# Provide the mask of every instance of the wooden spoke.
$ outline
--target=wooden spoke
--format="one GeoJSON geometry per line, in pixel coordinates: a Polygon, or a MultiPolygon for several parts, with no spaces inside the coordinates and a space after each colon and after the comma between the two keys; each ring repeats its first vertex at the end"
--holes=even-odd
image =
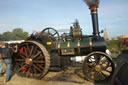
{"type": "Polygon", "coordinates": [[[103,59],[106,57],[100,57],[99,64],[103,64],[103,59]]]}
{"type": "Polygon", "coordinates": [[[105,58],[101,61],[102,63],[102,64],[106,62],[108,62],[107,58],[103,57],[105,58]]]}
{"type": "Polygon", "coordinates": [[[30,71],[33,77],[34,77],[34,73],[32,67],[31,67],[30,71]]]}
{"type": "Polygon", "coordinates": [[[20,62],[22,63],[15,63],[21,66],[22,66],[26,63],[24,62],[20,62]]]}
{"type": "Polygon", "coordinates": [[[36,72],[35,68],[33,68],[34,73],[33,71],[33,77],[37,76],[37,70],[36,72]]]}
{"type": "Polygon", "coordinates": [[[33,63],[46,63],[43,61],[35,61],[34,59],[33,63]]]}
{"type": "Polygon", "coordinates": [[[24,65],[18,69],[18,72],[22,70],[22,68],[28,66],[26,64],[24,65]]]}
{"type": "Polygon", "coordinates": [[[106,69],[110,66],[111,68],[111,63],[109,62],[104,63],[102,64],[106,64],[106,69]]]}
{"type": "Polygon", "coordinates": [[[109,76],[105,75],[102,71],[101,74],[106,78],[109,76]]]}
{"type": "Polygon", "coordinates": [[[25,56],[27,55],[23,52],[21,53],[18,54],[24,56],[25,56]]]}
{"type": "Polygon", "coordinates": [[[87,77],[93,80],[95,80],[95,76],[96,76],[94,71],[90,71],[87,75],[89,76],[87,77]]]}
{"type": "Polygon", "coordinates": [[[30,50],[28,43],[26,43],[27,49],[29,54],[30,50]]]}
{"type": "Polygon", "coordinates": [[[42,56],[38,56],[40,57],[35,58],[36,60],[45,58],[42,56]]]}
{"type": "Polygon", "coordinates": [[[87,76],[91,78],[89,79],[96,80],[102,80],[101,74],[99,72],[95,71],[90,71],[89,75],[91,76],[87,76]]]}
{"type": "Polygon", "coordinates": [[[86,62],[86,63],[88,66],[89,67],[94,67],[96,64],[95,60],[94,62],[93,60],[95,59],[90,57],[86,62]]]}
{"type": "Polygon", "coordinates": [[[36,45],[33,53],[33,55],[35,55],[37,51],[37,47],[36,45]]]}
{"type": "Polygon", "coordinates": [[[94,56],[94,59],[97,60],[97,55],[95,54],[91,56],[94,56]]]}
{"type": "Polygon", "coordinates": [[[29,54],[29,56],[32,54],[34,47],[33,45],[29,54]]]}
{"type": "Polygon", "coordinates": [[[30,77],[31,71],[31,66],[30,64],[26,75],[28,77],[30,77]]]}
{"type": "Polygon", "coordinates": [[[97,80],[99,76],[98,77],[98,72],[95,71],[94,74],[94,80],[97,80]]]}
{"type": "Polygon", "coordinates": [[[105,71],[109,73],[112,72],[107,70],[107,69],[102,70],[105,71]]]}
{"type": "Polygon", "coordinates": [[[99,72],[97,72],[97,73],[99,80],[100,80],[104,79],[102,78],[102,74],[99,72]]]}
{"type": "MultiPolygon", "coordinates": [[[[31,65],[27,65],[25,66],[26,68],[27,69],[23,72],[26,77],[28,74],[29,66],[31,65]]],[[[30,72],[30,71],[29,70],[29,72],[30,72]]]]}
{"type": "Polygon", "coordinates": [[[25,47],[23,47],[23,48],[25,52],[25,56],[28,56],[27,52],[25,47]]]}
{"type": "Polygon", "coordinates": [[[90,62],[92,63],[85,63],[89,66],[87,67],[94,67],[95,66],[94,62],[90,62]]]}
{"type": "Polygon", "coordinates": [[[17,54],[16,58],[20,57],[24,59],[25,59],[25,54],[20,53],[18,54],[17,54]]]}
{"type": "Polygon", "coordinates": [[[21,55],[19,56],[22,57],[24,60],[25,58],[25,56],[21,55]]]}
{"type": "Polygon", "coordinates": [[[99,64],[101,57],[100,55],[94,55],[95,63],[98,64],[99,64]]]}
{"type": "Polygon", "coordinates": [[[37,54],[33,56],[33,58],[37,57],[40,53],[41,55],[41,52],[38,52],[37,54]]]}
{"type": "Polygon", "coordinates": [[[98,60],[97,64],[100,65],[101,61],[103,57],[104,56],[100,55],[98,56],[98,60]]]}
{"type": "Polygon", "coordinates": [[[87,74],[93,72],[95,72],[94,68],[89,68],[89,66],[86,72],[87,74]]]}
{"type": "Polygon", "coordinates": [[[42,72],[41,69],[37,67],[37,66],[33,64],[34,69],[35,68],[40,72],[42,72]]]}
{"type": "Polygon", "coordinates": [[[38,66],[43,70],[44,69],[41,65],[37,63],[36,65],[38,66]]]}
{"type": "Polygon", "coordinates": [[[26,60],[24,59],[15,59],[15,61],[19,61],[22,62],[26,60]]]}

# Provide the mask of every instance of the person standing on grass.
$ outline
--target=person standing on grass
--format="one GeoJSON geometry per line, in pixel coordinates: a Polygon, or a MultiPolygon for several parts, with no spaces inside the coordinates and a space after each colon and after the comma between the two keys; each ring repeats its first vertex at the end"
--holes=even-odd
{"type": "Polygon", "coordinates": [[[2,48],[2,57],[6,65],[6,78],[5,82],[9,81],[11,77],[11,73],[12,63],[12,57],[13,53],[12,49],[9,48],[8,45],[9,47],[8,43],[5,43],[5,48],[2,48]]]}

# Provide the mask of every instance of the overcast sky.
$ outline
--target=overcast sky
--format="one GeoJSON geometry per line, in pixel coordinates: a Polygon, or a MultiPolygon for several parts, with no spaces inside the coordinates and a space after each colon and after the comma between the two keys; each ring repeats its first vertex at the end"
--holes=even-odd
{"type": "MultiPolygon", "coordinates": [[[[15,28],[19,28],[18,27],[25,29],[23,30],[31,33],[34,31],[40,31],[47,27],[52,27],[58,30],[61,29],[69,29],[72,24],[75,20],[76,19],[78,19],[79,22],[81,27],[84,34],[92,34],[92,26],[90,12],[88,9],[88,8],[83,1],[84,0],[0,0],[0,33],[6,32],[7,31],[11,31],[15,28]]],[[[104,29],[105,28],[107,29],[109,37],[113,37],[118,36],[123,34],[127,34],[128,36],[128,10],[127,8],[128,4],[128,0],[101,0],[100,3],[99,10],[98,8],[99,18],[99,22],[100,30],[104,29]]]]}

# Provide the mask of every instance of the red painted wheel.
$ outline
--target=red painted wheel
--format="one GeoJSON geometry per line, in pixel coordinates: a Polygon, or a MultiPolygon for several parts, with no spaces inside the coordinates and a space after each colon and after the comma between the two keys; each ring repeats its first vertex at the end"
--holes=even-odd
{"type": "Polygon", "coordinates": [[[15,58],[15,70],[18,75],[32,78],[40,79],[46,75],[48,71],[50,64],[50,57],[47,50],[46,49],[43,45],[37,42],[33,41],[27,41],[29,42],[24,42],[19,45],[18,48],[18,52],[16,57],[15,58]]]}

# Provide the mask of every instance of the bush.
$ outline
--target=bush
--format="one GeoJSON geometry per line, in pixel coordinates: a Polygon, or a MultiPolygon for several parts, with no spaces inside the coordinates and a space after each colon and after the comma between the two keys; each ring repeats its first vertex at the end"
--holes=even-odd
{"type": "Polygon", "coordinates": [[[121,50],[126,50],[127,49],[128,51],[128,46],[123,45],[121,41],[122,40],[110,40],[106,41],[107,45],[107,49],[108,49],[114,54],[119,54],[123,51],[121,50]]]}

